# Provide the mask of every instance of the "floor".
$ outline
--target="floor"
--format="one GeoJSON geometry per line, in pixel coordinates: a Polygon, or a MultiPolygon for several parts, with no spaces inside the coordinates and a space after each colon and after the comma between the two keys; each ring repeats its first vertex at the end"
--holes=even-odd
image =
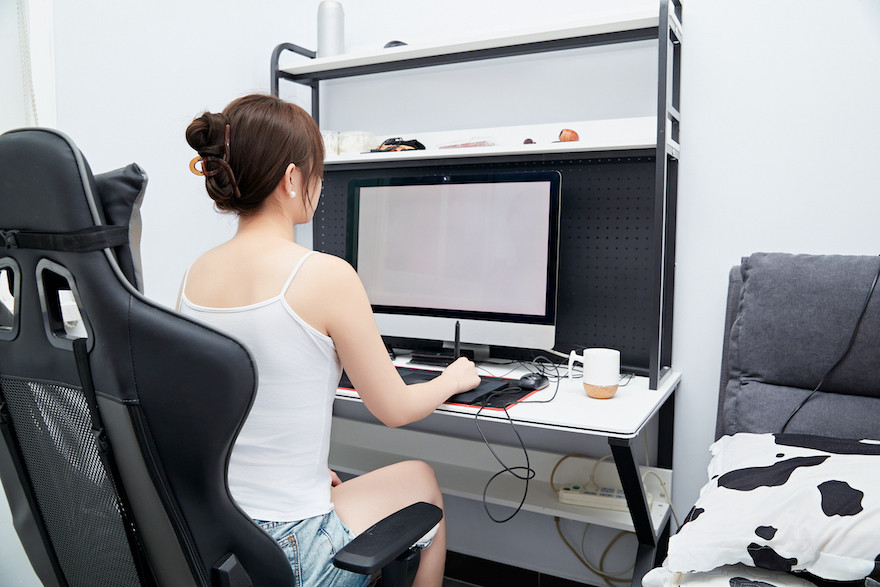
{"type": "Polygon", "coordinates": [[[0,587],[42,587],[42,583],[37,578],[25,555],[13,526],[11,514],[6,499],[5,493],[0,489],[0,587]]]}
{"type": "Polygon", "coordinates": [[[584,584],[486,560],[455,553],[450,551],[447,555],[446,576],[443,587],[583,587],[584,584]]]}

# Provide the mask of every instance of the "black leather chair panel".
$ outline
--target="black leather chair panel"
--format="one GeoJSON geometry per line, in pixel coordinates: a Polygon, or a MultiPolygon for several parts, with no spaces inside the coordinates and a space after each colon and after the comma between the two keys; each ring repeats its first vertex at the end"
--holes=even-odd
{"type": "Polygon", "coordinates": [[[145,299],[139,291],[136,241],[84,252],[16,247],[16,236],[26,232],[52,235],[103,226],[109,217],[127,227],[136,217],[146,177],[135,165],[95,179],[79,151],[66,136],[50,130],[28,129],[0,136],[0,229],[11,246],[0,250],[0,258],[15,260],[19,291],[18,331],[13,340],[0,340],[0,374],[4,401],[15,422],[5,437],[0,469],[28,555],[48,584],[54,573],[71,585],[138,585],[152,582],[148,572],[137,578],[137,556],[116,556],[130,546],[115,508],[111,473],[95,461],[96,447],[73,347],[74,336],[65,329],[58,291],[71,288],[86,330],[89,366],[100,409],[119,468],[118,481],[130,498],[124,507],[133,517],[158,584],[201,585],[221,584],[213,569],[233,553],[255,586],[293,585],[293,574],[282,550],[232,500],[225,478],[230,450],[253,401],[257,380],[256,367],[247,349],[234,339],[145,299]],[[90,498],[112,503],[103,507],[90,506],[90,498]],[[82,448],[91,456],[84,461],[75,449],[82,448]],[[24,449],[9,439],[28,443],[24,449]],[[109,202],[106,215],[101,195],[109,202]],[[78,522],[64,525],[65,517],[78,522]]]}

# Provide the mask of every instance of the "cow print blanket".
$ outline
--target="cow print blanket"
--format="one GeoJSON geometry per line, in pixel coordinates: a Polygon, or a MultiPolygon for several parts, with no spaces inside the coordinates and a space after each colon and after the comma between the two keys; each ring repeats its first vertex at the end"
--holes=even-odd
{"type": "Polygon", "coordinates": [[[711,570],[721,566],[739,563],[777,571],[805,571],[829,580],[848,581],[880,576],[880,443],[790,434],[739,434],[723,437],[711,446],[710,479],[676,535],[670,539],[666,565],[671,571],[685,573],[711,570]]]}

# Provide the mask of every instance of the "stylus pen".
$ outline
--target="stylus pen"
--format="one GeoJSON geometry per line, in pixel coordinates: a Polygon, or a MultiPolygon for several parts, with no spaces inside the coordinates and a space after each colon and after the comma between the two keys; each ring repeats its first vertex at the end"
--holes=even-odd
{"type": "Polygon", "coordinates": [[[457,360],[460,356],[460,325],[459,321],[456,321],[455,328],[454,349],[453,354],[453,358],[457,360]]]}

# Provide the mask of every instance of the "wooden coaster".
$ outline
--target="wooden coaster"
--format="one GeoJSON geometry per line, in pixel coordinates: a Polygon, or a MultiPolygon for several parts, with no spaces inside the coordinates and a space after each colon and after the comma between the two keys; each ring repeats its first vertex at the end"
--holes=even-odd
{"type": "Polygon", "coordinates": [[[597,386],[584,383],[584,389],[589,397],[597,399],[608,399],[614,396],[618,388],[618,385],[606,386],[597,386]]]}

